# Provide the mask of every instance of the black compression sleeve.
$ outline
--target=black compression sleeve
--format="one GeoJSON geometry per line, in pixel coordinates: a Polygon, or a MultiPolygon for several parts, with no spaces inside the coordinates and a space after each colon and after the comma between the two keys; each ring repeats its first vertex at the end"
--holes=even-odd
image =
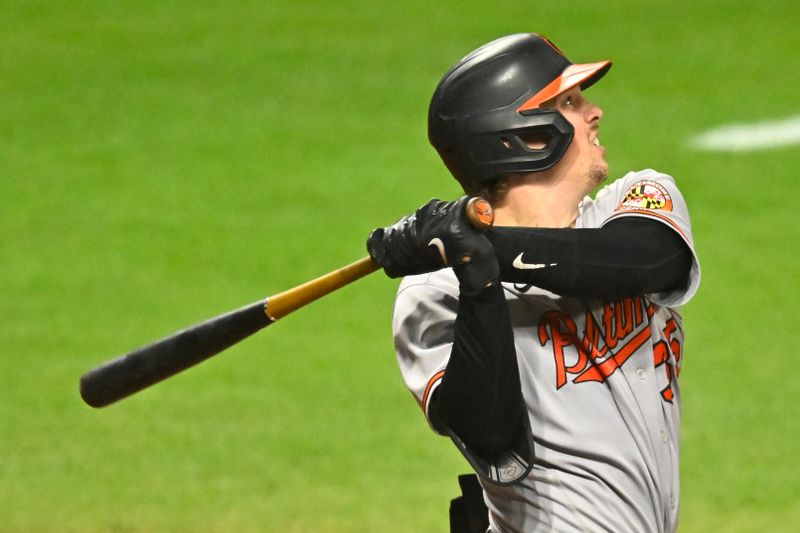
{"type": "Polygon", "coordinates": [[[683,286],[687,283],[692,261],[692,254],[680,235],[665,224],[649,218],[631,216],[615,220],[598,229],[563,229],[504,227],[491,228],[488,235],[495,249],[503,281],[533,285],[561,295],[583,298],[615,299],[644,294],[669,291],[683,286]]]}
{"type": "Polygon", "coordinates": [[[468,446],[483,457],[491,458],[510,449],[524,428],[523,419],[525,413],[510,317],[501,284],[497,281],[488,287],[469,293],[461,292],[452,352],[442,381],[431,400],[430,413],[434,425],[444,424],[468,446]]]}
{"type": "MultiPolygon", "coordinates": [[[[625,217],[598,229],[491,228],[488,235],[494,246],[503,281],[530,284],[567,296],[611,299],[676,288],[687,281],[692,259],[691,252],[678,234],[662,223],[641,217],[625,217]],[[512,265],[521,253],[523,263],[537,268],[517,268],[512,265]]],[[[430,412],[432,423],[440,429],[445,425],[473,450],[487,459],[510,449],[524,427],[525,411],[508,308],[500,283],[495,283],[478,291],[461,293],[456,321],[453,347],[443,380],[431,399],[430,412]]]]}

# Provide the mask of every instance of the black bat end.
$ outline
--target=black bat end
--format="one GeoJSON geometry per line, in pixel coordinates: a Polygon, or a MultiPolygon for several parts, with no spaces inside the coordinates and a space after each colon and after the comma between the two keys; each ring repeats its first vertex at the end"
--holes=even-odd
{"type": "Polygon", "coordinates": [[[115,400],[109,399],[110,395],[107,387],[103,387],[103,380],[97,377],[98,372],[102,367],[85,373],[80,379],[79,386],[81,397],[85,403],[95,408],[104,407],[115,400]]]}
{"type": "Polygon", "coordinates": [[[261,301],[211,319],[176,333],[149,345],[107,362],[83,375],[80,380],[80,394],[84,401],[92,407],[104,407],[169,377],[224,350],[272,323],[264,311],[264,302],[261,301]]]}

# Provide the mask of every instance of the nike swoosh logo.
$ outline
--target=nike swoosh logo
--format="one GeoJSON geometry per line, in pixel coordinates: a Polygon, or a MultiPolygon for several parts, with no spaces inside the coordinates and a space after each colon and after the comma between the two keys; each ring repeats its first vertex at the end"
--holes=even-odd
{"type": "Polygon", "coordinates": [[[538,269],[555,266],[558,264],[556,263],[545,264],[541,263],[524,263],[522,260],[523,253],[520,253],[515,259],[512,264],[512,266],[518,269],[524,270],[533,269],[538,269]]]}
{"type": "Polygon", "coordinates": [[[428,246],[435,246],[438,251],[442,259],[444,264],[446,265],[448,264],[443,241],[439,238],[434,238],[429,242],[428,246]]]}

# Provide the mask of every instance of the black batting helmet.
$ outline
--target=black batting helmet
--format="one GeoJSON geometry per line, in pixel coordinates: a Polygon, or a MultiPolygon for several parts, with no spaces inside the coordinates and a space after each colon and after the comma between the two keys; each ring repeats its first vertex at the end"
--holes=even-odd
{"type": "Polygon", "coordinates": [[[428,120],[429,139],[450,171],[467,190],[474,185],[483,185],[509,173],[542,171],[549,168],[558,162],[571,142],[574,130],[571,124],[557,111],[539,107],[542,103],[578,85],[584,90],[602,77],[611,67],[611,61],[573,65],[556,46],[538,34],[526,33],[506,36],[493,41],[470,53],[449,70],[439,83],[430,104],[428,120]],[[530,149],[527,140],[535,140],[539,146],[530,149]]]}

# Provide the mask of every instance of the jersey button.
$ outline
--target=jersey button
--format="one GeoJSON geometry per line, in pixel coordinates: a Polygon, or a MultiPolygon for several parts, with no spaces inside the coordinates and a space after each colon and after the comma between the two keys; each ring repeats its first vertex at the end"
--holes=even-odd
{"type": "Polygon", "coordinates": [[[646,378],[646,373],[644,369],[640,368],[636,370],[636,373],[639,379],[641,380],[645,380],[646,378]]]}
{"type": "Polygon", "coordinates": [[[667,435],[666,431],[662,430],[660,433],[661,439],[663,443],[667,443],[667,435]]]}

